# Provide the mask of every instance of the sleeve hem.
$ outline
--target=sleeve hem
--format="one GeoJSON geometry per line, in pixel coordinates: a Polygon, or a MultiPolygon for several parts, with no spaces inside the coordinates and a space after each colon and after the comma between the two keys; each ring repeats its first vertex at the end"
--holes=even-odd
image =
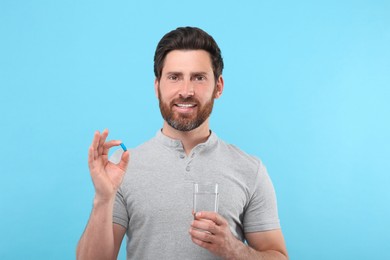
{"type": "Polygon", "coordinates": [[[278,229],[282,228],[281,227],[279,222],[272,222],[274,223],[270,223],[260,224],[252,225],[245,227],[244,228],[244,232],[247,233],[259,232],[264,231],[268,231],[278,229]]]}
{"type": "Polygon", "coordinates": [[[118,217],[114,216],[113,217],[113,223],[118,224],[122,226],[127,229],[127,222],[124,220],[118,217]]]}

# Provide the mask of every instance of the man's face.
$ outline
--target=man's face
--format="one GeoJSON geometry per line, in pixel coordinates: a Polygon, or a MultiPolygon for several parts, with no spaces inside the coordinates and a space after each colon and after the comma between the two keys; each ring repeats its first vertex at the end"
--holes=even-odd
{"type": "Polygon", "coordinates": [[[161,75],[160,82],[156,78],[155,86],[161,112],[164,119],[170,126],[179,131],[190,131],[198,127],[208,119],[212,111],[214,99],[221,95],[223,87],[223,81],[222,77],[215,81],[209,53],[202,50],[175,50],[168,53],[165,59],[161,75]]]}

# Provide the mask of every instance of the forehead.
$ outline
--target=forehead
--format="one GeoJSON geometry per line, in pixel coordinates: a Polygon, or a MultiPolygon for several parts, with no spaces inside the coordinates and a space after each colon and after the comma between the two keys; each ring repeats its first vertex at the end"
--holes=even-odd
{"type": "Polygon", "coordinates": [[[213,72],[210,54],[206,51],[202,50],[173,50],[166,55],[163,67],[162,69],[162,73],[172,71],[178,71],[182,72],[191,71],[213,72]]]}

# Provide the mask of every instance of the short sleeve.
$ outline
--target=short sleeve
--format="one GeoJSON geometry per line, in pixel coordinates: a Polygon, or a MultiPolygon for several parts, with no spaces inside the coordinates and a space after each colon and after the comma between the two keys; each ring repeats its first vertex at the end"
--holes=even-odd
{"type": "Polygon", "coordinates": [[[114,204],[113,215],[113,223],[119,224],[127,229],[129,220],[128,214],[125,201],[123,197],[122,191],[120,188],[117,192],[114,204]]]}
{"type": "Polygon", "coordinates": [[[280,223],[278,215],[276,197],[273,185],[271,180],[264,165],[260,162],[256,179],[255,183],[254,183],[250,198],[245,210],[243,223],[244,225],[244,232],[247,233],[265,231],[276,229],[280,229],[280,223]]]}
{"type": "MultiPolygon", "coordinates": [[[[127,229],[129,220],[126,204],[123,194],[123,191],[120,186],[117,192],[114,203],[113,214],[113,223],[119,224],[127,229]]],[[[121,156],[123,152],[120,148],[118,150],[114,152],[112,156],[110,157],[110,161],[116,164],[119,163],[121,156]]]]}

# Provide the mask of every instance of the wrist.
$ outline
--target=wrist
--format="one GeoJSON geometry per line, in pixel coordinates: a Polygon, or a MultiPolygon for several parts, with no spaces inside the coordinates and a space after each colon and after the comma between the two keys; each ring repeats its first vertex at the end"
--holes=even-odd
{"type": "Polygon", "coordinates": [[[111,197],[102,197],[95,194],[95,196],[93,202],[93,207],[96,208],[110,206],[110,207],[113,206],[115,200],[115,196],[111,197]]]}
{"type": "Polygon", "coordinates": [[[223,259],[228,260],[249,259],[248,258],[249,250],[250,250],[248,246],[242,242],[240,240],[236,239],[233,244],[230,248],[231,248],[230,252],[228,253],[226,258],[223,259]]]}

